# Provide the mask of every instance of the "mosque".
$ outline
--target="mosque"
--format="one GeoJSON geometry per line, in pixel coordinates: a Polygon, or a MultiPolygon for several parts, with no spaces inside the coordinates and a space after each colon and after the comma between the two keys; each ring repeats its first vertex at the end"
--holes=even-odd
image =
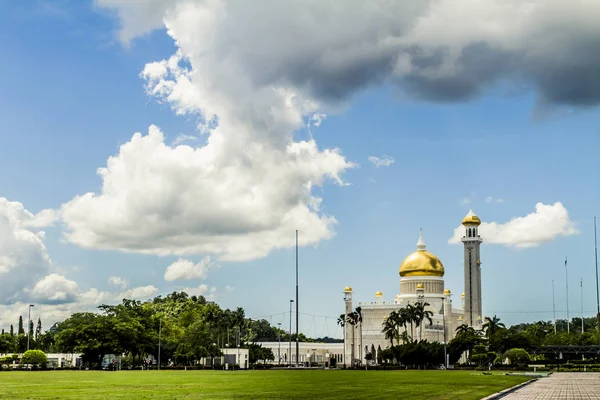
{"type": "MultiPolygon", "coordinates": [[[[399,293],[393,301],[384,301],[382,292],[377,292],[373,301],[359,302],[356,306],[361,308],[362,323],[354,325],[346,324],[344,331],[344,362],[349,364],[349,360],[364,359],[365,348],[385,349],[391,344],[382,331],[382,325],[391,312],[418,302],[427,302],[426,310],[433,312],[431,325],[428,320],[412,330],[415,339],[442,342],[449,341],[454,337],[456,328],[464,324],[478,329],[482,329],[482,313],[480,259],[480,247],[482,240],[478,231],[481,221],[470,209],[468,214],[463,218],[464,235],[461,240],[464,248],[464,291],[461,295],[461,303],[460,308],[454,306],[452,300],[452,292],[444,286],[444,266],[438,258],[427,250],[422,231],[417,244],[417,250],[405,258],[399,269],[400,280],[399,293]]],[[[346,317],[355,310],[352,295],[352,289],[349,285],[344,291],[345,312],[346,317]]],[[[409,324],[406,328],[400,327],[400,336],[405,331],[411,336],[411,328],[409,324]]]]}

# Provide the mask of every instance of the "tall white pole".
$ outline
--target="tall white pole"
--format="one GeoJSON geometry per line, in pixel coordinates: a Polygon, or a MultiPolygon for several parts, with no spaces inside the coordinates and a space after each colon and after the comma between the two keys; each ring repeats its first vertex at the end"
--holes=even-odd
{"type": "Polygon", "coordinates": [[[567,261],[567,257],[565,257],[565,266],[566,286],[566,309],[567,329],[567,333],[570,333],[570,329],[569,310],[569,300],[568,279],[568,274],[567,261]]]}
{"type": "Polygon", "coordinates": [[[158,353],[158,370],[160,370],[161,358],[161,342],[162,324],[162,316],[161,314],[159,321],[159,334],[158,353]]]}
{"type": "Polygon", "coordinates": [[[583,327],[583,278],[580,278],[579,286],[581,286],[581,332],[582,334],[584,330],[583,327]]]}
{"type": "Polygon", "coordinates": [[[31,307],[35,307],[34,306],[33,304],[30,304],[29,307],[27,331],[27,350],[31,349],[30,348],[30,338],[31,328],[30,330],[31,324],[31,307]]]}
{"type": "Polygon", "coordinates": [[[596,281],[597,303],[597,314],[596,316],[599,334],[598,333],[599,341],[599,345],[600,343],[600,295],[598,283],[598,265],[597,244],[597,240],[596,221],[596,217],[594,217],[594,247],[595,259],[596,281]]]}
{"type": "Polygon", "coordinates": [[[581,333],[584,333],[584,315],[583,298],[583,289],[582,278],[580,278],[581,297],[581,333]]]}
{"type": "Polygon", "coordinates": [[[552,279],[552,294],[553,312],[553,316],[554,332],[556,335],[556,315],[555,300],[554,279],[552,279]]]}

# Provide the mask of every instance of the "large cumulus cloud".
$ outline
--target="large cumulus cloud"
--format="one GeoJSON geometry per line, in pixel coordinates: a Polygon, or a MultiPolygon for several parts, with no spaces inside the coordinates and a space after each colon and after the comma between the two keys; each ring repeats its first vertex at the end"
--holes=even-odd
{"type": "Polygon", "coordinates": [[[542,102],[578,105],[598,104],[600,98],[600,31],[597,17],[600,13],[600,3],[594,0],[458,0],[423,1],[351,0],[340,2],[302,0],[249,2],[242,0],[158,0],[147,2],[132,0],[96,0],[98,5],[117,11],[121,19],[120,38],[126,42],[150,30],[165,26],[186,55],[197,61],[199,57],[221,69],[220,76],[225,77],[238,69],[253,87],[283,86],[301,90],[322,101],[334,102],[347,98],[361,88],[388,80],[396,83],[407,95],[432,101],[459,101],[479,95],[495,83],[506,81],[518,86],[536,90],[542,102]]]}

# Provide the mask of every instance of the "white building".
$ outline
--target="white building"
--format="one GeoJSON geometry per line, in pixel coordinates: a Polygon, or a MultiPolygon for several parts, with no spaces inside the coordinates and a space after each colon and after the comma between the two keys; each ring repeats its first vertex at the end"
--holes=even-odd
{"type": "MultiPolygon", "coordinates": [[[[465,231],[462,241],[464,246],[464,273],[465,291],[461,296],[460,308],[453,305],[451,290],[444,288],[444,266],[438,258],[427,250],[421,232],[417,245],[417,250],[405,258],[399,269],[400,280],[399,293],[391,300],[385,300],[381,292],[376,293],[373,301],[362,301],[357,304],[361,309],[362,323],[358,323],[353,326],[346,323],[344,329],[344,351],[343,364],[350,365],[352,360],[364,360],[365,355],[374,347],[376,351],[390,346],[390,340],[385,338],[382,328],[383,324],[390,313],[411,304],[425,302],[429,304],[426,309],[432,312],[432,325],[427,321],[411,329],[410,323],[406,328],[400,327],[400,336],[405,331],[416,339],[441,342],[449,341],[454,337],[456,328],[460,325],[466,324],[477,329],[482,328],[481,303],[480,246],[482,240],[477,230],[481,222],[471,209],[462,221],[465,231]]],[[[345,319],[355,310],[352,287],[347,286],[344,291],[345,319]]]]}
{"type": "MultiPolygon", "coordinates": [[[[339,366],[343,363],[343,351],[344,347],[343,343],[321,343],[299,342],[298,357],[298,364],[304,364],[309,362],[322,364],[330,358],[334,358],[339,366]]],[[[267,363],[286,365],[296,365],[296,342],[292,342],[290,352],[290,342],[257,342],[264,348],[269,348],[273,353],[275,360],[267,363]]]]}

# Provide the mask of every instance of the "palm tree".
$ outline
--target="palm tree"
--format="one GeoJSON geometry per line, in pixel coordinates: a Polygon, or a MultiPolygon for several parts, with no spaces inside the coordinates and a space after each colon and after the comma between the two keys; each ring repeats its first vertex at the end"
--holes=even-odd
{"type": "Polygon", "coordinates": [[[499,318],[497,318],[495,314],[492,318],[486,317],[485,318],[485,322],[482,327],[484,328],[486,336],[489,338],[496,332],[501,329],[506,329],[505,324],[501,323],[499,318]]]}
{"type": "Polygon", "coordinates": [[[341,314],[337,320],[337,324],[343,328],[345,325],[345,315],[343,314],[341,314]]]}
{"type": "Polygon", "coordinates": [[[390,340],[390,347],[393,347],[393,343],[394,339],[399,340],[397,325],[396,324],[396,319],[397,311],[392,311],[389,316],[385,318],[382,327],[382,333],[384,333],[386,339],[390,340]]]}
{"type": "Polygon", "coordinates": [[[432,325],[432,320],[433,312],[425,308],[431,304],[424,302],[419,302],[415,304],[413,309],[414,315],[414,320],[416,324],[420,327],[419,332],[419,340],[422,341],[422,322],[426,319],[429,323],[429,325],[432,325]]]}
{"type": "Polygon", "coordinates": [[[463,323],[462,325],[458,326],[455,330],[455,331],[457,335],[462,333],[465,334],[469,332],[470,330],[474,330],[474,329],[466,324],[463,323]]]}
{"type": "Polygon", "coordinates": [[[402,312],[406,323],[410,323],[411,329],[411,338],[414,338],[414,335],[413,324],[416,320],[416,315],[415,306],[409,303],[406,307],[404,307],[402,312]]]}

